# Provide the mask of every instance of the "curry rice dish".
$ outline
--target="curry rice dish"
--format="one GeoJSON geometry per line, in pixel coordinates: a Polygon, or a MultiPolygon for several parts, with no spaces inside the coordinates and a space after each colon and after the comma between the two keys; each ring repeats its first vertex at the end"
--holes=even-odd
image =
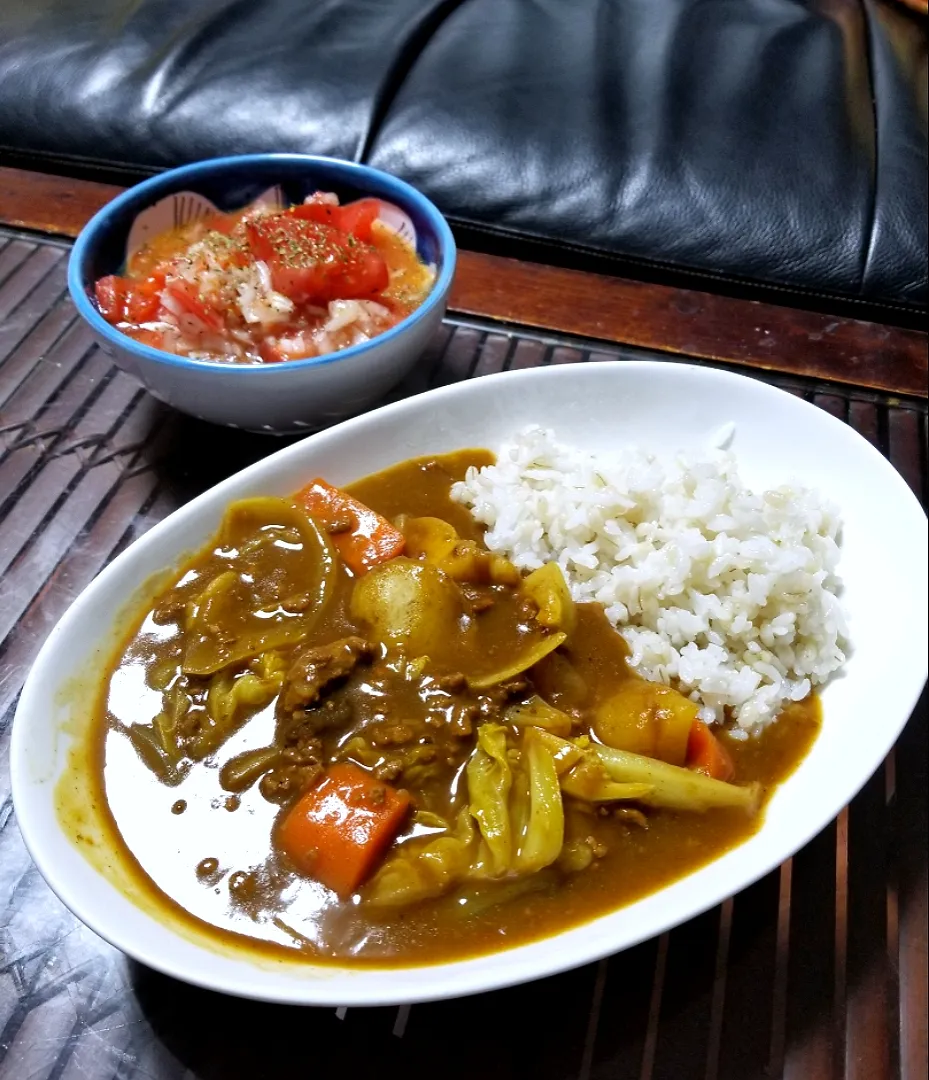
{"type": "Polygon", "coordinates": [[[782,704],[777,721],[748,730],[725,709],[710,712],[692,688],[647,681],[629,664],[630,648],[603,604],[589,598],[555,558],[528,571],[485,544],[485,528],[462,502],[496,460],[487,450],[468,450],[400,464],[340,491],[317,479],[291,498],[257,497],[229,505],[217,535],[137,619],[106,673],[83,763],[109,816],[113,844],[138,885],[160,904],[228,945],[322,961],[395,965],[465,958],[552,934],[648,895],[739,844],[758,828],[766,799],[805,755],[819,728],[819,705],[814,693],[782,704]]]}

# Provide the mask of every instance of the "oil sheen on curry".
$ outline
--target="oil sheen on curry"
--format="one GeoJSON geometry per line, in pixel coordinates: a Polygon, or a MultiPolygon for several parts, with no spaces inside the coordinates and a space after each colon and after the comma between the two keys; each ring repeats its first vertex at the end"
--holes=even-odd
{"type": "Polygon", "coordinates": [[[291,498],[259,497],[229,505],[217,535],[143,615],[111,664],[97,708],[89,761],[132,875],[170,909],[230,943],[321,960],[384,964],[429,962],[484,953],[561,931],[645,896],[715,858],[757,830],[765,799],[807,752],[819,726],[816,698],[792,706],[757,738],[738,743],[697,720],[698,706],[672,688],[645,682],[628,668],[626,645],[596,604],[574,604],[556,563],[526,574],[482,546],[481,530],[448,492],[470,465],[485,466],[493,455],[477,450],[406,462],[340,491],[317,479],[291,498]]]}

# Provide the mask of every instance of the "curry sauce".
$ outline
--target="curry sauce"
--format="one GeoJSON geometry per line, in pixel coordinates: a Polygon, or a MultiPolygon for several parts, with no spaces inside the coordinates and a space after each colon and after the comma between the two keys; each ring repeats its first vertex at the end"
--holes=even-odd
{"type": "MultiPolygon", "coordinates": [[[[579,604],[561,644],[527,669],[496,681],[489,675],[509,656],[533,655],[556,628],[539,626],[539,612],[503,566],[457,582],[454,647],[412,656],[372,642],[372,625],[358,616],[357,577],[341,567],[331,573],[322,615],[310,617],[321,584],[306,570],[314,542],[278,508],[276,522],[254,530],[243,521],[183,568],[175,583],[139,618],[106,672],[84,761],[108,818],[124,869],[161,905],[227,944],[288,956],[383,965],[435,962],[489,952],[559,932],[639,899],[722,855],[756,831],[763,817],[736,809],[674,810],[638,802],[564,797],[562,850],[558,858],[532,872],[488,873],[486,843],[468,814],[468,780],[481,728],[505,730],[514,786],[519,784],[521,732],[513,727],[514,704],[539,699],[573,726],[564,742],[585,748],[599,707],[641,679],[628,668],[626,645],[596,604],[579,604]],[[299,870],[274,841],[282,817],[335,761],[349,761],[412,796],[413,811],[377,872],[349,900],[299,870]],[[244,630],[234,642],[225,628],[204,622],[197,652],[190,641],[205,594],[221,576],[223,559],[248,578],[264,567],[270,580],[263,610],[275,612],[260,651],[253,642],[237,657],[244,630]],[[384,867],[466,827],[480,867],[399,904],[384,867]],[[179,750],[172,757],[151,733],[167,724],[179,750]],[[308,597],[293,599],[298,577],[308,597]],[[323,686],[317,676],[324,669],[334,677],[323,686]],[[271,535],[271,546],[249,543],[271,535]]],[[[392,522],[439,518],[475,553],[482,530],[448,494],[452,482],[493,457],[477,449],[405,463],[350,486],[350,493],[392,522]]],[[[788,707],[759,737],[742,742],[720,735],[734,763],[736,785],[761,784],[762,802],[805,756],[820,726],[817,698],[788,707]]],[[[232,592],[214,611],[236,611],[232,592]]]]}

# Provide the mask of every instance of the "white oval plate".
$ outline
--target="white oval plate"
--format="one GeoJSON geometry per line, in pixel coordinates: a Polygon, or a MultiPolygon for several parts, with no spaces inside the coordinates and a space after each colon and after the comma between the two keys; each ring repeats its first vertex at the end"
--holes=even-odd
{"type": "Polygon", "coordinates": [[[493,989],[565,970],[631,946],[701,913],[764,875],[808,841],[852,798],[884,758],[910,715],[927,676],[927,526],[925,514],[901,477],[876,450],[850,428],[812,405],[749,377],[671,362],[619,362],[535,369],[475,379],[402,401],[313,436],[249,467],[183,507],[132,545],[92,582],[53,630],[28,678],[15,719],[11,766],[16,813],[28,848],[49,885],[80,919],[121,950],[149,966],[191,983],[256,999],[307,1004],[380,1005],[437,999],[493,989]],[[288,494],[317,474],[339,485],[413,456],[468,447],[495,447],[529,423],[551,427],[560,440],[594,451],[635,443],[657,450],[702,447],[723,424],[736,423],[733,445],[746,483],[758,488],[798,479],[837,502],[844,520],[840,572],[853,649],[844,672],[823,691],[824,729],[798,771],[776,791],[759,832],[733,851],[646,899],[547,939],[468,960],[402,969],[368,969],[261,961],[221,952],[178,933],[136,905],[91,866],[65,836],[56,819],[53,788],[66,763],[68,714],[60,693],[85,671],[99,670],[111,646],[115,614],[146,580],[209,540],[228,501],[261,493],[288,494]]]}

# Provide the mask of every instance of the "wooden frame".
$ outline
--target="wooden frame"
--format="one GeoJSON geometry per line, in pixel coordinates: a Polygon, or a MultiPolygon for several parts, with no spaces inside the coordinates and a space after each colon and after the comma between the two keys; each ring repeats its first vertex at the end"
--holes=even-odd
{"type": "MultiPolygon", "coordinates": [[[[791,373],[904,395],[927,397],[927,334],[916,331],[681,288],[554,267],[462,250],[450,301],[451,311],[568,334],[745,367],[791,373]]],[[[123,189],[116,186],[11,168],[0,168],[0,223],[63,236],[75,237],[92,214],[123,189]]]]}

